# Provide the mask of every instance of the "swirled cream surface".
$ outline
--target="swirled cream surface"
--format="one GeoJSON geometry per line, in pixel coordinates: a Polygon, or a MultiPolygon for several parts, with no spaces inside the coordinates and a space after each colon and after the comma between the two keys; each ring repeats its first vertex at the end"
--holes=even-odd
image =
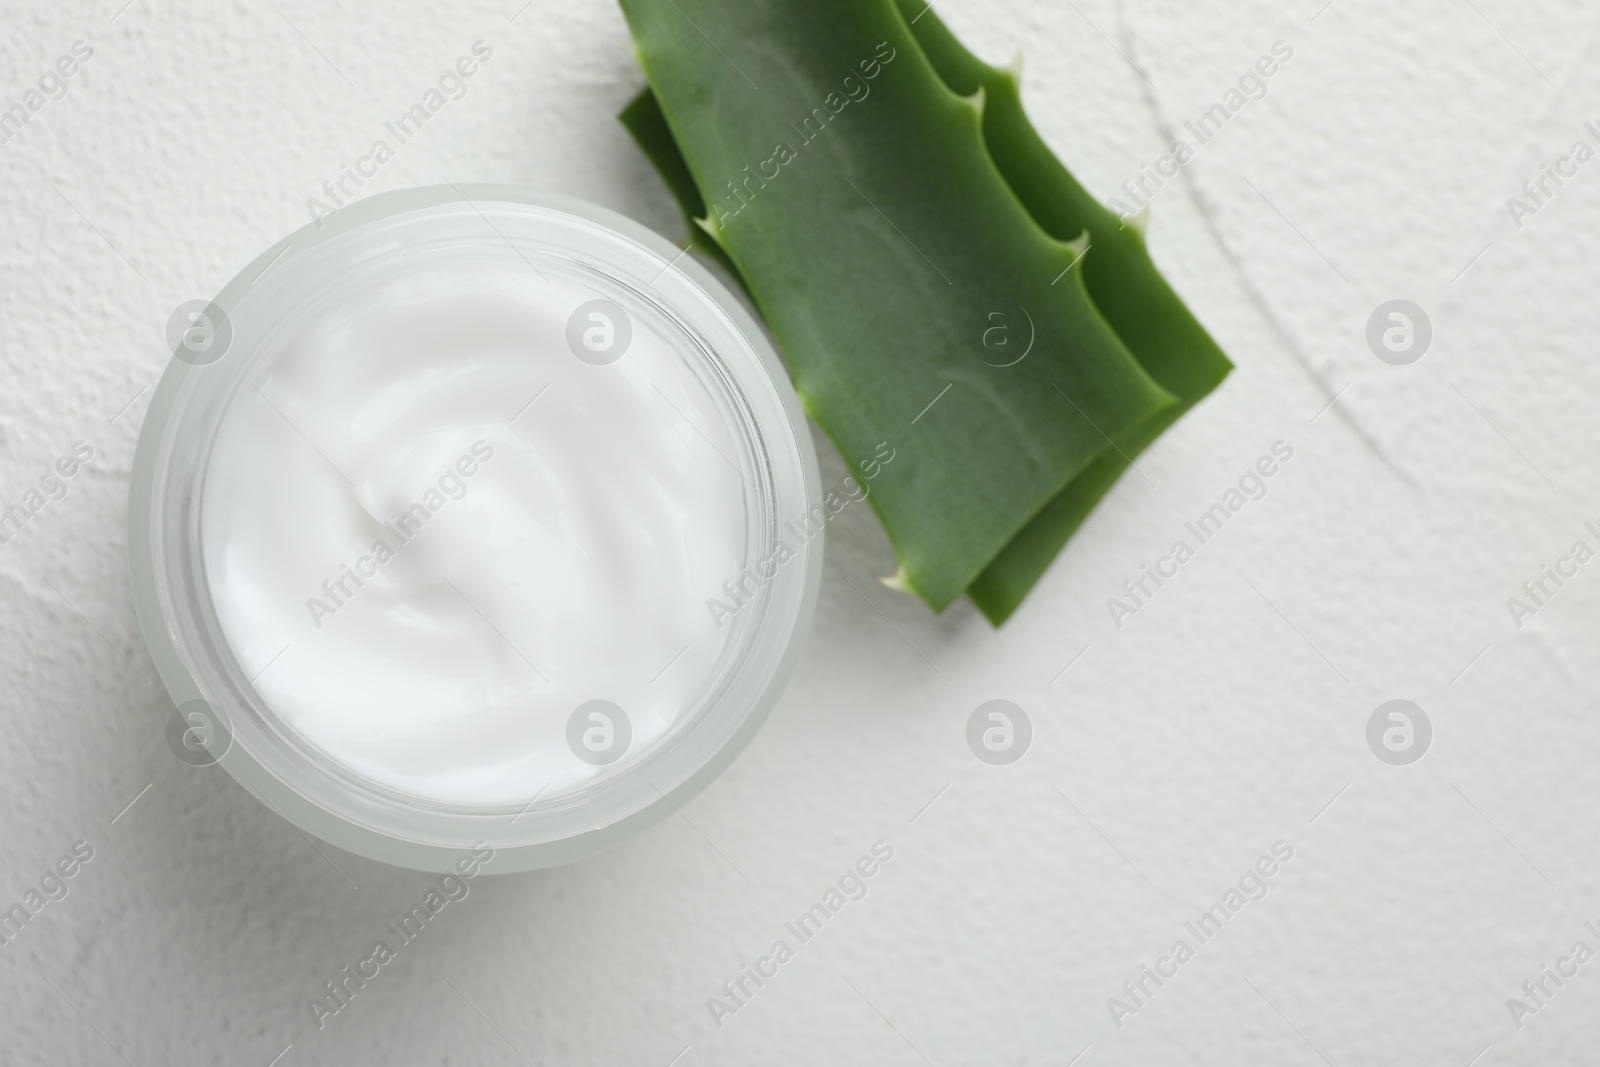
{"type": "Polygon", "coordinates": [[[277,717],[324,755],[379,786],[446,804],[497,808],[560,795],[641,757],[696,707],[714,681],[733,627],[716,627],[705,607],[745,565],[748,525],[738,437],[683,353],[686,340],[667,325],[586,304],[591,294],[527,271],[462,270],[420,273],[334,307],[304,329],[246,387],[225,416],[204,480],[201,537],[207,580],[222,629],[243,669],[277,717]],[[620,336],[623,356],[603,363],[620,336]]]}

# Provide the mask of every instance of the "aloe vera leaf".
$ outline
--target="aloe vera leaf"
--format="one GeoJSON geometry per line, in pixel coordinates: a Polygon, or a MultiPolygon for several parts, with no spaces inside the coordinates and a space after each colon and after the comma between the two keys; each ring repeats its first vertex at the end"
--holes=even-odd
{"type": "Polygon", "coordinates": [[[1042,140],[1023,110],[1017,73],[985,64],[967,50],[923,0],[896,0],[925,54],[948,86],[962,96],[984,91],[983,133],[994,164],[1035,220],[1045,231],[1063,239],[1088,231],[1093,246],[1083,265],[1085,284],[1097,308],[1149,374],[1179,401],[1140,424],[1112,435],[1116,444],[1068,486],[1017,535],[968,589],[969,596],[995,625],[1001,624],[1018,605],[1075,530],[1137,455],[1223,380],[1233,365],[1154,267],[1141,232],[1092,198],[1042,140]]]}
{"type": "Polygon", "coordinates": [[[898,457],[869,486],[871,500],[896,551],[904,584],[938,610],[960,594],[1029,520],[1109,446],[1101,433],[1120,434],[1176,401],[1143,370],[1095,309],[1074,263],[1079,250],[1041,230],[997,173],[981,140],[981,101],[961,98],[941,82],[889,0],[677,0],[672,4],[622,0],[640,59],[681,153],[714,216],[702,223],[730,255],[783,350],[802,401],[849,463],[862,465],[884,441],[898,457]],[[1037,339],[1030,359],[1003,370],[983,363],[980,339],[996,308],[1029,308],[1037,339]],[[844,77],[867,93],[851,103],[844,77]]]}
{"type": "MultiPolygon", "coordinates": [[[[1052,499],[1007,545],[966,591],[994,626],[999,626],[1009,617],[1079,525],[1130,464],[1128,457],[1108,449],[1052,499]]],[[[663,176],[683,212],[695,244],[724,264],[732,276],[744,282],[723,250],[698,224],[706,215],[706,207],[668,130],[651,89],[645,88],[620,116],[643,152],[663,176]],[[672,179],[674,173],[690,178],[687,185],[672,179]]],[[[1180,393],[1181,407],[1174,405],[1147,420],[1117,444],[1131,456],[1157,436],[1209,386],[1190,394],[1180,393]],[[1134,439],[1145,434],[1144,442],[1134,439]]],[[[1162,381],[1163,386],[1174,390],[1173,381],[1162,381]]]]}
{"type": "MultiPolygon", "coordinates": [[[[1094,201],[1043,143],[1022,110],[1014,73],[984,64],[969,53],[931,11],[909,12],[922,0],[898,0],[921,46],[946,84],[961,95],[971,95],[981,85],[986,93],[983,126],[986,144],[998,168],[1038,223],[1058,238],[1088,230],[1094,237],[1095,255],[1084,261],[1085,282],[1098,308],[1147,371],[1180,401],[1124,434],[1026,525],[967,591],[995,626],[1005,621],[1082,521],[1141,451],[1226,377],[1232,365],[1155,269],[1140,233],[1094,201]]],[[[648,87],[623,112],[624,123],[675,193],[692,231],[704,236],[695,223],[707,210],[648,87]]],[[[721,248],[706,237],[702,244],[716,256],[721,248]]]]}

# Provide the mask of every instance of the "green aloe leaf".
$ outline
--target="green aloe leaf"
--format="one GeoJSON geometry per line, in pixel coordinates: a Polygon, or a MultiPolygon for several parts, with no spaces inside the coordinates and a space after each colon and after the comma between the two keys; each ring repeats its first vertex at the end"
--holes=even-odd
{"type": "MultiPolygon", "coordinates": [[[[1086,230],[1096,237],[1100,253],[1084,265],[1086,285],[1097,306],[1149,374],[1180,400],[1125,434],[1030,521],[968,589],[969,595],[997,626],[1009,616],[1072,533],[1142,449],[1224,379],[1232,365],[1154,269],[1140,232],[1097,204],[1047,148],[1023,113],[1015,74],[977,61],[927,8],[911,13],[920,0],[897,0],[920,45],[945,83],[960,95],[973,95],[981,86],[987,95],[982,124],[986,145],[999,170],[1037,222],[1059,239],[1086,230]]],[[[741,279],[722,247],[694,222],[706,215],[705,202],[648,87],[622,112],[622,121],[667,181],[687,218],[696,244],[741,279]]]]}
{"type": "Polygon", "coordinates": [[[968,589],[969,596],[996,625],[1010,615],[1071,535],[1139,453],[1225,378],[1233,365],[1153,266],[1140,227],[1124,221],[1089,195],[1046,145],[1022,110],[1017,72],[988,66],[971,54],[922,0],[896,0],[919,43],[945,83],[961,96],[984,91],[983,131],[986,145],[999,171],[1040,227],[1062,240],[1088,231],[1093,246],[1083,265],[1085,285],[1096,306],[1145,370],[1180,401],[1134,427],[1113,436],[1116,444],[1070,484],[1029,523],[968,589]]]}
{"type": "MultiPolygon", "coordinates": [[[[1140,232],[1095,202],[1049,150],[1022,112],[1016,74],[977,61],[927,7],[912,13],[921,0],[897,0],[920,45],[946,84],[960,95],[973,95],[981,86],[986,94],[983,121],[984,140],[998,169],[1039,225],[1059,238],[1088,230],[1099,250],[1084,266],[1085,282],[1096,305],[1148,373],[1180,401],[1124,435],[1043,509],[1009,544],[967,591],[996,626],[1009,616],[1073,532],[1141,450],[1224,379],[1232,365],[1153,267],[1140,232]]],[[[725,253],[694,221],[707,212],[652,92],[647,88],[623,111],[622,120],[675,193],[698,246],[731,268],[725,253]]]]}
{"type": "Polygon", "coordinates": [[[1175,401],[1140,365],[1096,309],[1077,268],[1082,248],[1042,228],[999,174],[984,142],[983,97],[965,98],[942,81],[891,0],[685,0],[669,5],[622,0],[669,133],[710,212],[702,224],[729,256],[783,348],[802,400],[848,461],[868,457],[882,440],[896,447],[896,463],[871,485],[873,502],[896,550],[904,583],[938,609],[968,588],[1057,495],[1113,448],[1107,438],[1126,439],[1175,401]],[[1008,367],[991,366],[979,341],[1000,312],[1028,319],[1033,342],[1028,358],[1008,367]]]}

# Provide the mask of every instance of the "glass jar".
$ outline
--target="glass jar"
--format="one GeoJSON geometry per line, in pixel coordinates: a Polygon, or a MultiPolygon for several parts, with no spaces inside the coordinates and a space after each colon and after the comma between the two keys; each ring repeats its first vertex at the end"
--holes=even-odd
{"type": "MultiPolygon", "coordinates": [[[[371,196],[308,225],[267,250],[203,306],[194,306],[172,331],[175,355],[158,385],[137,446],[129,504],[130,566],[140,624],[196,762],[217,762],[259,800],[310,834],[371,859],[421,870],[448,871],[463,852],[481,843],[495,850],[489,872],[523,870],[576,860],[617,842],[674,810],[710,782],[749,741],[779,696],[812,615],[822,563],[817,462],[800,404],[765,334],[741,304],[689,255],[633,221],[591,204],[499,185],[446,185],[371,196]],[[676,376],[695,389],[696,417],[721,420],[708,430],[689,422],[740,476],[743,513],[718,517],[743,554],[721,597],[706,601],[720,649],[672,719],[616,762],[591,759],[575,746],[572,779],[556,790],[531,780],[487,801],[421,793],[365,772],[317,740],[304,720],[291,721],[263,692],[261,662],[245,662],[222,622],[217,597],[225,593],[212,569],[230,534],[207,512],[208,476],[221,436],[286,351],[342,302],[432,271],[533,271],[572,296],[575,337],[585,336],[585,307],[611,308],[668,345],[676,376]]],[[[599,668],[638,671],[634,650],[619,646],[599,668]]]]}

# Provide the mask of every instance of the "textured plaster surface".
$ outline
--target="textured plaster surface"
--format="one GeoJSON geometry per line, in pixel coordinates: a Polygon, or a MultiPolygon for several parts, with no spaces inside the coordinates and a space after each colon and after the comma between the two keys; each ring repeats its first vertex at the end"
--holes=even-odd
{"type": "MultiPolygon", "coordinates": [[[[1280,39],[1294,55],[1153,198],[1149,236],[1156,260],[1239,366],[1227,384],[1138,461],[1002,632],[960,603],[940,617],[876,584],[893,558],[869,511],[848,508],[831,532],[820,606],[798,673],[762,735],[722,778],[678,815],[598,859],[558,871],[480,879],[321,1029],[307,1003],[433,883],[308,840],[217,771],[179,765],[161,736],[170,709],[134,621],[123,534],[131,458],[173,307],[209,293],[307,216],[306,203],[479,38],[495,58],[365,189],[468,180],[514,182],[592,199],[681,238],[671,200],[612,117],[642,83],[617,8],[599,0],[427,4],[108,1],[2,5],[0,108],[17,101],[79,39],[95,54],[0,155],[0,502],[13,504],[80,440],[95,456],[0,554],[0,909],[18,901],[80,840],[95,856],[0,953],[0,1061],[9,1064],[1084,1064],[1589,1064],[1600,1029],[1600,961],[1546,990],[1519,1028],[1506,1003],[1597,928],[1600,562],[1588,563],[1519,629],[1505,601],[1599,522],[1594,234],[1600,219],[1600,161],[1588,163],[1517,227],[1505,202],[1600,120],[1592,5],[1492,0],[1229,2],[1222,0],[948,0],[939,10],[980,53],[1000,63],[1025,53],[1025,99],[1043,134],[1100,197],[1134,179],[1280,39]],[[720,1029],[706,1005],[879,839],[895,858],[720,1029]],[[1120,629],[1105,606],[1279,440],[1295,457],[1120,629]],[[1364,340],[1372,309],[1395,297],[1420,303],[1434,327],[1432,350],[1410,367],[1379,363],[1364,340]],[[1015,700],[1033,720],[1032,748],[1007,768],[980,763],[964,741],[968,714],[992,698],[1015,700]],[[1435,727],[1431,750],[1411,767],[1380,763],[1364,740],[1368,716],[1392,697],[1418,702],[1435,727]],[[1279,840],[1294,857],[1204,946],[1186,929],[1279,840]],[[1106,1002],[1182,938],[1197,954],[1117,1024],[1106,1002]]],[[[844,471],[819,434],[826,481],[844,471]]]]}

